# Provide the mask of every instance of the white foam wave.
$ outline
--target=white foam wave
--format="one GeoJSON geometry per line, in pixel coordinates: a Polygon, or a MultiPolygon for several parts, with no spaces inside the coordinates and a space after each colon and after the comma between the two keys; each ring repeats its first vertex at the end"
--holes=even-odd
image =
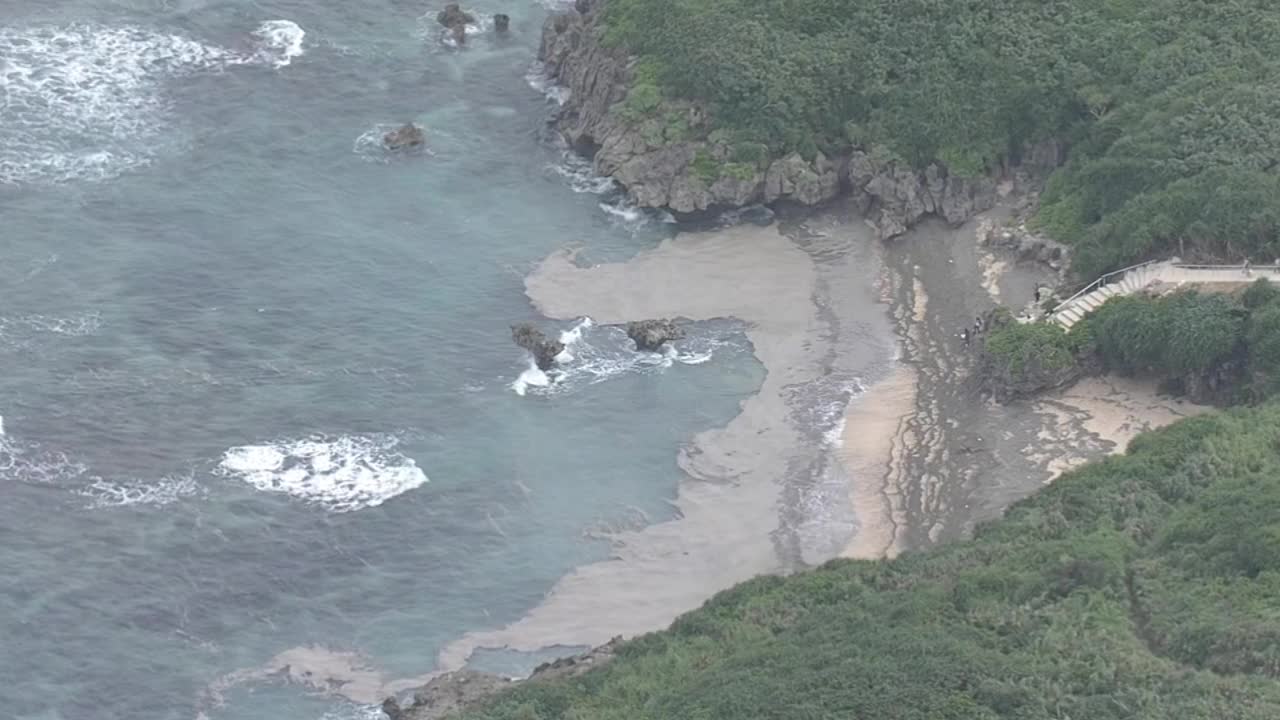
{"type": "Polygon", "coordinates": [[[339,710],[332,710],[325,713],[319,720],[386,720],[386,716],[379,705],[352,705],[339,710]]]}
{"type": "Polygon", "coordinates": [[[559,340],[566,345],[553,369],[545,372],[537,368],[532,360],[510,387],[519,395],[534,394],[545,395],[569,392],[627,374],[662,371],[675,365],[699,365],[711,361],[718,349],[742,346],[740,336],[719,334],[691,329],[689,337],[663,347],[661,352],[637,351],[623,328],[615,326],[597,326],[591,318],[583,318],[559,334],[559,340]]]}
{"type": "Polygon", "coordinates": [[[523,371],[511,385],[511,387],[517,395],[522,396],[526,395],[530,388],[545,388],[550,386],[551,381],[548,375],[538,367],[534,361],[530,359],[528,367],[523,371]]]}
{"type": "Polygon", "coordinates": [[[548,75],[543,63],[535,61],[526,74],[525,78],[530,87],[541,94],[548,100],[562,106],[568,101],[571,95],[571,90],[567,87],[555,83],[548,75]]]}
{"type": "MultiPolygon", "coordinates": [[[[384,143],[385,136],[390,132],[402,126],[403,124],[378,123],[364,132],[354,140],[352,151],[367,161],[384,163],[389,162],[391,158],[405,153],[389,153],[384,143]]],[[[421,153],[431,156],[435,154],[431,149],[424,146],[414,149],[413,153],[421,153]]]]}
{"type": "Polygon", "coordinates": [[[47,450],[37,443],[28,441],[23,441],[0,432],[0,481],[8,481],[42,485],[59,485],[74,482],[82,478],[87,473],[87,467],[79,462],[75,462],[64,453],[47,450]]]}
{"type": "Polygon", "coordinates": [[[841,416],[835,423],[835,424],[823,433],[824,441],[827,446],[836,449],[843,447],[843,440],[846,422],[843,412],[841,416]]]}
{"type": "MultiPolygon", "coordinates": [[[[437,39],[443,46],[455,49],[459,47],[450,30],[442,26],[438,21],[436,12],[432,11],[419,17],[418,22],[419,27],[418,36],[424,39],[437,39]]],[[[494,21],[491,14],[482,13],[463,7],[463,11],[469,13],[476,21],[465,26],[466,35],[468,43],[477,36],[493,29],[494,21]]]]}
{"type": "Polygon", "coordinates": [[[860,378],[834,373],[816,381],[789,388],[789,401],[793,408],[793,414],[798,424],[821,436],[823,445],[833,449],[842,447],[848,406],[853,399],[866,390],[860,378]]]}
{"type": "Polygon", "coordinates": [[[377,506],[392,498],[426,483],[428,478],[412,459],[395,450],[400,440],[392,435],[345,435],[334,438],[318,436],[310,438],[236,447],[225,451],[218,467],[219,474],[245,481],[261,491],[283,493],[334,512],[348,512],[377,506]]]}
{"type": "Polygon", "coordinates": [[[0,184],[53,183],[74,180],[104,180],[149,163],[162,142],[160,137],[172,111],[162,91],[167,80],[192,73],[265,62],[280,68],[301,53],[302,30],[289,21],[266,22],[255,34],[262,44],[250,55],[206,44],[187,38],[132,26],[114,27],[83,25],[0,28],[0,136],[0,184]]]}
{"type": "Polygon", "coordinates": [[[614,224],[635,232],[655,221],[666,223],[677,222],[669,212],[640,208],[628,199],[619,184],[610,177],[597,174],[590,160],[567,148],[563,148],[558,162],[547,166],[550,172],[566,180],[571,190],[577,193],[601,195],[599,207],[614,224]]]}
{"type": "Polygon", "coordinates": [[[578,154],[571,151],[566,150],[561,153],[560,161],[548,167],[551,172],[565,179],[570,187],[575,193],[579,193],[603,195],[613,193],[618,193],[620,189],[615,181],[610,177],[598,175],[594,171],[591,161],[578,154]]]}
{"type": "Polygon", "coordinates": [[[203,490],[195,481],[193,477],[188,476],[176,478],[166,478],[157,483],[130,482],[116,483],[100,479],[77,491],[77,494],[89,500],[88,509],[97,509],[123,507],[140,505],[163,506],[172,504],[185,498],[203,494],[203,490]]]}
{"type": "Polygon", "coordinates": [[[303,43],[306,32],[295,23],[288,20],[273,20],[262,23],[254,32],[253,36],[260,41],[259,58],[277,68],[288,66],[294,58],[301,56],[304,52],[303,43]]]}

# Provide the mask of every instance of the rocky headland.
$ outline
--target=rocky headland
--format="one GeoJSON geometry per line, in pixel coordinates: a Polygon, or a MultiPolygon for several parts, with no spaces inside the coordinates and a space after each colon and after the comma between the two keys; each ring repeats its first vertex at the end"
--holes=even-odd
{"type": "Polygon", "coordinates": [[[831,156],[818,151],[810,159],[793,152],[776,157],[765,145],[733,142],[732,135],[716,129],[707,110],[694,103],[658,98],[630,98],[636,61],[623,49],[605,43],[604,0],[578,0],[573,10],[552,15],[544,26],[539,54],[549,78],[570,91],[551,124],[573,148],[592,157],[595,171],[620,183],[639,207],[664,208],[683,215],[758,204],[790,203],[813,207],[846,194],[882,240],[898,236],[923,218],[936,215],[954,226],[995,205],[1000,183],[1043,174],[1060,163],[1065,150],[1058,142],[1025,147],[1019,166],[1004,166],[974,177],[959,175],[936,161],[920,171],[876,148],[856,148],[831,156]]]}

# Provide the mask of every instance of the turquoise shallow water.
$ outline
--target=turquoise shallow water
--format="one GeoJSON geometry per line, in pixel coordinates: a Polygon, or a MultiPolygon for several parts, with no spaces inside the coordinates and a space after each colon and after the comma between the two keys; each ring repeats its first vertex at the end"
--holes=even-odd
{"type": "Polygon", "coordinates": [[[724,424],[762,376],[738,327],[729,322],[700,325],[675,359],[638,356],[609,328],[588,328],[560,387],[518,395],[510,388],[528,362],[509,341],[507,324],[536,318],[521,282],[532,263],[567,243],[580,244],[591,259],[628,257],[671,232],[661,219],[605,212],[545,134],[548,100],[527,81],[545,6],[523,0],[475,2],[473,10],[513,15],[511,37],[477,36],[465,51],[445,48],[423,2],[17,0],[0,19],[0,579],[0,716],[24,719],[191,718],[202,708],[217,719],[359,717],[363,709],[287,686],[259,682],[231,689],[220,707],[200,705],[205,686],[223,674],[258,666],[283,649],[312,644],[360,653],[391,677],[427,672],[439,647],[470,630],[499,626],[524,614],[568,568],[608,554],[598,532],[666,518],[677,481],[676,448],[699,430],[724,424]],[[367,142],[368,133],[409,118],[428,127],[430,153],[388,158],[367,142]]]}

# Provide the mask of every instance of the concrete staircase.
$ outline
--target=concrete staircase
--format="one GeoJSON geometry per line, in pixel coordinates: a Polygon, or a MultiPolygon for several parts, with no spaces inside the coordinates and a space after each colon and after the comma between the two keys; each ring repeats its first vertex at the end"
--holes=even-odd
{"type": "Polygon", "coordinates": [[[1137,293],[1159,283],[1178,287],[1188,285],[1203,285],[1207,284],[1237,286],[1249,283],[1260,277],[1267,277],[1280,284],[1280,266],[1206,266],[1184,265],[1172,260],[1149,262],[1105,275],[1060,304],[1050,315],[1051,320],[1067,330],[1112,297],[1137,293]]]}

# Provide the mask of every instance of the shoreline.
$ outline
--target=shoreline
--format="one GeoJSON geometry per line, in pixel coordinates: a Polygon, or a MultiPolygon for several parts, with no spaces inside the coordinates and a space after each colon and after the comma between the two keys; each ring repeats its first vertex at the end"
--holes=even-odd
{"type": "MultiPolygon", "coordinates": [[[[678,486],[675,519],[615,535],[610,558],[575,568],[559,580],[540,604],[506,627],[468,633],[440,650],[434,670],[416,677],[389,678],[354,654],[315,647],[289,649],[259,668],[220,679],[205,695],[212,702],[229,686],[275,676],[367,704],[432,684],[468,683],[474,672],[457,673],[480,648],[524,652],[603,646],[611,640],[659,630],[723,590],[762,574],[787,574],[835,558],[880,559],[962,537],[1072,466],[1123,449],[1130,436],[1204,409],[1154,397],[1154,387],[1100,377],[1029,404],[997,407],[967,390],[971,358],[954,333],[1000,295],[992,289],[1004,275],[1020,272],[1015,263],[993,266],[975,239],[984,215],[958,228],[928,222],[892,244],[879,242],[859,218],[829,210],[790,224],[744,225],[703,232],[684,232],[624,262],[580,267],[569,249],[552,253],[526,279],[527,294],[542,315],[564,321],[588,315],[604,325],[669,316],[696,321],[732,317],[741,321],[767,376],[728,425],[699,433],[679,452],[678,464],[687,476],[678,486]],[[811,427],[815,402],[831,402],[834,388],[860,386],[862,392],[848,394],[832,428],[811,427]]],[[[1029,286],[1023,277],[1007,286],[1029,286]]]]}
{"type": "Polygon", "coordinates": [[[1087,378],[1061,391],[1026,402],[1001,406],[979,395],[969,382],[974,353],[956,335],[975,315],[1000,303],[1016,308],[1026,303],[1044,269],[991,252],[978,239],[1009,210],[1007,205],[979,215],[958,229],[944,228],[935,223],[919,226],[892,245],[884,284],[900,347],[900,357],[894,370],[852,402],[847,410],[841,459],[851,475],[850,499],[860,528],[840,556],[857,559],[891,558],[901,552],[966,537],[978,523],[996,518],[1007,507],[1080,464],[1124,451],[1132,436],[1211,409],[1157,393],[1156,383],[1108,376],[1087,378]]]}
{"type": "Polygon", "coordinates": [[[526,279],[527,294],[543,316],[564,320],[588,315],[601,324],[619,324],[638,319],[680,317],[695,321],[732,317],[747,324],[746,333],[767,373],[760,388],[741,402],[741,412],[723,427],[700,432],[679,452],[678,463],[686,476],[677,489],[677,518],[615,536],[611,559],[576,568],[558,582],[539,606],[505,628],[468,634],[440,651],[438,671],[459,670],[474,651],[486,647],[531,652],[551,646],[598,646],[618,635],[629,637],[660,629],[722,590],[761,574],[788,573],[836,555],[852,531],[851,507],[825,501],[833,485],[843,489],[847,483],[820,428],[808,427],[804,415],[813,411],[813,401],[846,392],[889,354],[887,327],[854,338],[842,337],[841,328],[862,326],[882,312],[865,277],[872,269],[878,245],[860,226],[813,218],[810,224],[791,228],[743,225],[706,232],[685,232],[625,262],[580,267],[566,250],[552,254],[526,279]],[[847,295],[832,284],[861,286],[860,297],[847,295]],[[814,516],[829,505],[835,516],[814,516]]]}

